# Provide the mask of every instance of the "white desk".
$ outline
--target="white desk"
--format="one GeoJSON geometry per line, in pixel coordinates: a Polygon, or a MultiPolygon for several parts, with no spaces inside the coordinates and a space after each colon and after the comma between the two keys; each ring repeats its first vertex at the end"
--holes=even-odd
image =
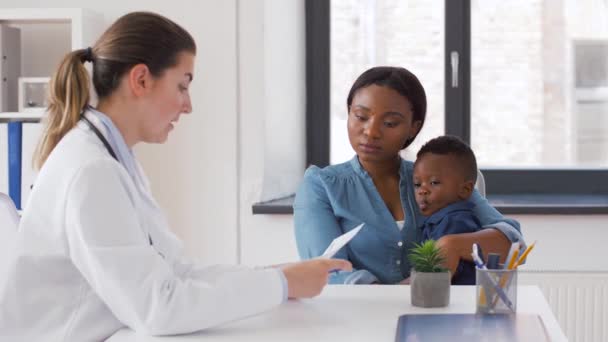
{"type": "MultiPolygon", "coordinates": [[[[367,342],[378,341],[395,341],[398,316],[407,313],[475,313],[475,286],[452,286],[450,304],[447,308],[429,309],[413,307],[410,303],[410,286],[398,286],[360,285],[354,286],[338,285],[327,286],[319,297],[313,299],[288,302],[276,309],[256,316],[203,331],[196,334],[164,337],[153,337],[138,335],[128,329],[120,330],[108,342],[135,341],[157,342],[200,341],[363,341],[367,342]]],[[[520,286],[518,290],[518,299],[517,306],[518,312],[536,313],[541,316],[552,341],[567,341],[540,289],[535,286],[520,286]]]]}

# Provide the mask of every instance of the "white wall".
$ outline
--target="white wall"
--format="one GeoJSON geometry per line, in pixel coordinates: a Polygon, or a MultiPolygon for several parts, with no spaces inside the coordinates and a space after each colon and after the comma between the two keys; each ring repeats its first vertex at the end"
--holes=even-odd
{"type": "Polygon", "coordinates": [[[239,31],[240,159],[241,163],[240,182],[240,238],[241,261],[248,264],[272,264],[297,259],[293,236],[291,215],[252,215],[251,205],[259,201],[278,197],[294,192],[303,174],[305,166],[305,64],[304,0],[264,0],[260,1],[239,1],[239,31]]]}
{"type": "Polygon", "coordinates": [[[537,245],[529,257],[526,269],[563,271],[567,270],[588,271],[601,271],[608,272],[608,249],[606,245],[608,238],[608,215],[591,215],[587,216],[581,215],[522,215],[513,217],[521,223],[526,241],[531,242],[538,239],[537,245]]]}
{"type": "MultiPolygon", "coordinates": [[[[291,215],[251,215],[251,205],[274,192],[281,193],[293,188],[304,171],[304,49],[303,0],[190,0],[144,0],[95,2],[91,1],[57,0],[52,3],[57,7],[84,7],[99,12],[108,24],[120,15],[133,10],[149,10],[158,12],[175,20],[191,32],[199,45],[194,82],[191,87],[194,109],[192,114],[182,118],[166,145],[138,146],[137,152],[152,182],[153,190],[176,232],[183,238],[190,254],[207,263],[222,263],[271,264],[297,259],[293,234],[293,219],[291,215]],[[270,180],[289,173],[277,183],[270,180]]],[[[608,238],[607,215],[595,216],[518,216],[528,241],[540,240],[528,263],[529,268],[608,270],[608,251],[604,246],[608,238]]],[[[46,7],[48,2],[40,0],[1,0],[0,7],[46,7]]]]}

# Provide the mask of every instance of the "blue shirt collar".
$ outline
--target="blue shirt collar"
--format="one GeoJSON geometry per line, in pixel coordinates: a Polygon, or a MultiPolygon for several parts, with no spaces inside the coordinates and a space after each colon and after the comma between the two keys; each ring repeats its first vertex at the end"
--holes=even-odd
{"type": "Polygon", "coordinates": [[[460,211],[467,211],[471,210],[476,206],[471,201],[467,200],[462,200],[451,204],[441,209],[430,216],[426,219],[426,223],[436,224],[442,220],[445,216],[453,212],[460,211]]]}

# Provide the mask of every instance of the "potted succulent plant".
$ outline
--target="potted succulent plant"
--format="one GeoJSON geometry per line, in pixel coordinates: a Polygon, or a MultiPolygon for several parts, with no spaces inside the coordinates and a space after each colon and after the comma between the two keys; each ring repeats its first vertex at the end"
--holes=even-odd
{"type": "Polygon", "coordinates": [[[408,257],[412,270],[410,278],[411,292],[411,301],[412,305],[422,307],[443,307],[449,304],[451,278],[449,271],[443,266],[445,259],[440,249],[434,240],[428,240],[422,243],[416,244],[410,251],[408,257]]]}

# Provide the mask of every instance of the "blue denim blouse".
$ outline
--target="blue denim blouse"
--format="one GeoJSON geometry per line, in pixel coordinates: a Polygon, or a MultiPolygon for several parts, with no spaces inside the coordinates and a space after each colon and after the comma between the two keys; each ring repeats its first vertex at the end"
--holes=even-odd
{"type": "MultiPolygon", "coordinates": [[[[302,259],[308,259],[320,256],[329,245],[333,239],[365,222],[364,228],[334,257],[349,260],[353,266],[353,272],[341,272],[330,275],[329,282],[335,284],[368,284],[376,282],[384,284],[395,284],[408,277],[411,269],[406,255],[414,243],[421,242],[423,237],[422,228],[425,218],[420,212],[415,201],[412,177],[413,162],[402,160],[399,172],[400,176],[399,184],[401,201],[405,216],[404,228],[400,230],[368,174],[355,156],[350,161],[321,169],[315,166],[308,168],[297,192],[294,204],[295,235],[298,251],[302,259]]],[[[472,209],[483,227],[499,229],[511,242],[522,240],[519,223],[514,220],[505,218],[495,209],[475,190],[469,200],[476,206],[472,209]]]]}

